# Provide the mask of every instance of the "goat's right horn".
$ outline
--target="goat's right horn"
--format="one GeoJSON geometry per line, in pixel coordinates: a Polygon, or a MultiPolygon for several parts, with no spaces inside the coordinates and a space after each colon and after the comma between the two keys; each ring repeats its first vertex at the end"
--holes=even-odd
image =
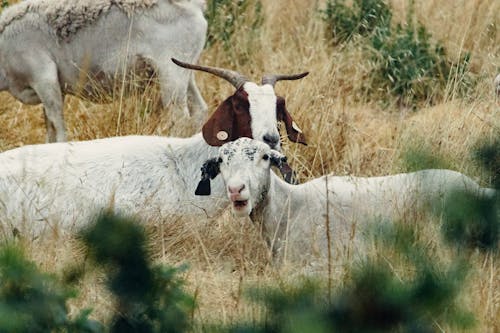
{"type": "Polygon", "coordinates": [[[249,81],[245,76],[235,71],[230,70],[221,68],[205,66],[198,65],[182,62],[174,58],[170,59],[177,65],[184,68],[202,71],[210,73],[224,79],[233,85],[237,89],[242,88],[243,84],[249,81]]]}
{"type": "Polygon", "coordinates": [[[295,80],[300,79],[308,75],[310,73],[308,72],[303,72],[305,73],[287,75],[279,74],[275,74],[267,75],[263,76],[262,81],[262,85],[267,84],[274,86],[277,81],[284,80],[295,80]]]}

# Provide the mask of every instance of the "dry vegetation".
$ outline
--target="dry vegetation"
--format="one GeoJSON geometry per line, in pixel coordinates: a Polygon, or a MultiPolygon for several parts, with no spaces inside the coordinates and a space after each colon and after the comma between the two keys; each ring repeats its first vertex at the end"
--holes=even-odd
{"type": "MultiPolygon", "coordinates": [[[[326,173],[362,175],[383,175],[403,169],[400,157],[406,148],[423,145],[434,155],[445,158],[450,167],[475,177],[482,176],[468,153],[479,139],[492,139],[500,133],[500,106],[493,93],[492,82],[500,67],[500,2],[495,0],[470,0],[448,1],[424,0],[417,2],[416,16],[447,49],[450,56],[458,58],[465,50],[472,51],[471,72],[480,81],[473,93],[465,99],[457,99],[451,86],[446,100],[437,105],[412,111],[370,102],[356,92],[370,70],[370,64],[355,44],[343,49],[331,46],[325,32],[325,26],[317,11],[325,1],[290,0],[286,1],[263,1],[265,20],[261,29],[253,36],[245,26],[239,26],[233,48],[226,51],[222,45],[215,44],[204,52],[201,59],[202,64],[233,68],[259,81],[264,72],[293,72],[310,71],[310,75],[301,81],[279,83],[276,89],[278,94],[286,97],[289,110],[306,134],[309,142],[307,147],[286,143],[284,148],[303,181],[326,173]]],[[[226,215],[214,221],[172,221],[151,228],[151,253],[158,261],[170,264],[189,263],[190,268],[186,274],[190,288],[197,296],[199,307],[195,315],[201,324],[216,319],[228,323],[237,318],[258,318],[260,310],[243,299],[242,291],[246,285],[280,284],[300,277],[301,268],[286,266],[280,269],[270,266],[265,245],[256,226],[226,215]]],[[[66,98],[65,117],[70,140],[81,140],[131,134],[149,134],[168,135],[167,116],[144,111],[146,96],[137,96],[105,105],[96,105],[71,97],[66,98]]],[[[475,332],[500,332],[500,262],[498,256],[471,253],[470,258],[473,268],[461,297],[465,306],[473,311],[478,321],[475,332]]],[[[22,105],[6,93],[0,93],[0,151],[45,140],[45,129],[41,108],[22,105]]],[[[55,236],[49,240],[26,244],[35,260],[45,269],[53,271],[83,258],[77,245],[63,237],[55,236]]],[[[113,302],[101,290],[99,273],[93,272],[83,281],[81,294],[74,307],[92,306],[96,317],[105,318],[113,302]]],[[[197,73],[197,81],[211,112],[233,90],[227,83],[210,75],[197,73]]],[[[449,261],[449,251],[441,243],[435,220],[430,228],[422,228],[424,238],[429,247],[435,249],[436,261],[449,261]]],[[[333,285],[343,285],[352,257],[334,257],[333,285]]],[[[392,0],[395,21],[404,21],[408,0],[392,0]]],[[[194,132],[186,126],[184,136],[194,132]]],[[[383,255],[374,248],[372,255],[383,255]]],[[[405,276],[404,269],[397,274],[405,276]]]]}

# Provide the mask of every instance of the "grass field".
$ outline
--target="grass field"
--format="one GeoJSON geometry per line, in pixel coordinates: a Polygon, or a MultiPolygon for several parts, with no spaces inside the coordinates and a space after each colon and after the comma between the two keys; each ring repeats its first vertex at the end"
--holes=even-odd
{"type": "MultiPolygon", "coordinates": [[[[500,104],[493,92],[493,79],[500,70],[500,2],[495,0],[417,1],[414,16],[447,48],[450,59],[459,59],[464,52],[471,52],[470,73],[478,83],[465,98],[459,98],[451,84],[447,89],[444,99],[436,105],[422,106],[415,110],[400,107],[388,97],[384,105],[360,93],[360,89],[371,70],[370,60],[364,58],[360,45],[355,42],[346,47],[333,46],[318,12],[326,1],[300,0],[276,1],[264,0],[263,5],[263,26],[255,32],[243,24],[237,27],[229,50],[219,42],[204,50],[200,64],[232,68],[259,82],[264,72],[295,73],[310,70],[310,75],[299,81],[281,82],[276,85],[277,94],[286,97],[288,109],[307,137],[309,146],[301,146],[285,141],[284,148],[294,169],[298,171],[302,181],[328,173],[367,176],[383,175],[405,170],[403,155],[410,149],[423,146],[432,155],[443,159],[449,168],[465,173],[485,185],[489,185],[469,153],[479,140],[492,140],[500,135],[500,104]]],[[[247,221],[235,219],[228,213],[214,221],[180,221],[151,227],[151,254],[156,261],[171,264],[189,263],[190,269],[185,273],[189,289],[195,293],[199,306],[194,316],[201,325],[214,320],[230,323],[239,318],[254,319],[261,315],[260,309],[245,300],[242,293],[246,286],[277,285],[301,278],[301,268],[288,265],[278,268],[271,265],[265,244],[256,227],[247,221]]],[[[144,111],[144,96],[139,95],[105,105],[97,105],[71,97],[66,97],[64,115],[70,140],[85,140],[119,135],[138,134],[170,135],[165,129],[168,116],[144,111]]],[[[477,323],[474,332],[500,332],[500,263],[498,255],[473,252],[469,258],[472,268],[460,297],[461,302],[474,313],[477,323]]],[[[23,105],[6,93],[0,93],[0,151],[24,145],[45,142],[45,129],[41,108],[23,105]]],[[[50,238],[25,244],[33,258],[44,270],[57,271],[69,263],[84,260],[79,244],[64,236],[54,235],[50,238]]],[[[71,305],[76,308],[92,306],[96,318],[104,319],[113,307],[112,299],[103,291],[101,277],[98,272],[90,272],[81,284],[81,295],[71,305]]],[[[232,87],[224,81],[204,73],[196,73],[197,82],[211,113],[220,102],[232,93],[232,87]]],[[[448,263],[451,251],[445,247],[440,239],[438,221],[418,221],[425,243],[433,249],[438,262],[448,263]]],[[[334,257],[333,284],[341,286],[347,278],[351,257],[334,257]]],[[[391,0],[394,21],[404,23],[409,0],[391,0]]],[[[186,124],[179,124],[185,128],[182,136],[190,136],[195,131],[186,124]]],[[[374,247],[372,255],[385,255],[374,247]]],[[[398,272],[403,278],[407,273],[402,267],[398,272]]]]}

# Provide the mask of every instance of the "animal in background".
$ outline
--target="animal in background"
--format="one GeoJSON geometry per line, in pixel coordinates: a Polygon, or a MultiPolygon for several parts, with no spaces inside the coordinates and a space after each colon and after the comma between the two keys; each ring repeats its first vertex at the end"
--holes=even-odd
{"type": "Polygon", "coordinates": [[[26,0],[5,8],[0,17],[0,91],[8,90],[14,97],[26,104],[42,104],[47,131],[47,142],[61,142],[67,140],[63,114],[64,96],[69,94],[79,96],[98,103],[107,102],[102,96],[120,90],[124,83],[137,77],[146,78],[139,85],[150,83],[153,76],[158,78],[163,106],[172,106],[172,116],[179,119],[189,116],[200,125],[207,115],[207,106],[195,83],[193,75],[172,63],[169,58],[176,57],[197,63],[205,43],[207,27],[203,12],[205,0],[181,0],[173,1],[151,0],[26,0]]]}

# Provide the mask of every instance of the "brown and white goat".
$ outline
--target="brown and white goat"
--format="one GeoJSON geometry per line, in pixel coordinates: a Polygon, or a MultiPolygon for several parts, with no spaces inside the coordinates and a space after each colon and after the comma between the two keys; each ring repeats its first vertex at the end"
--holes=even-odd
{"type": "MultiPolygon", "coordinates": [[[[193,193],[199,178],[199,167],[208,159],[218,155],[218,146],[243,136],[247,136],[266,142],[274,148],[279,148],[277,120],[282,119],[290,124],[288,135],[293,141],[305,143],[304,137],[292,127],[291,118],[281,100],[274,95],[273,84],[266,83],[261,86],[248,81],[239,73],[210,67],[201,67],[175,61],[181,66],[207,71],[227,80],[237,87],[236,92],[222,103],[203,127],[203,132],[187,138],[148,136],[129,136],[79,142],[44,144],[20,147],[0,154],[0,221],[6,235],[10,235],[12,230],[17,229],[27,236],[35,236],[44,231],[59,226],[66,230],[85,225],[104,209],[112,208],[115,212],[150,222],[171,217],[205,218],[218,215],[230,203],[225,196],[223,181],[219,179],[214,182],[214,196],[201,198],[193,193]]],[[[277,79],[296,79],[305,75],[298,75],[277,79]]]]}

